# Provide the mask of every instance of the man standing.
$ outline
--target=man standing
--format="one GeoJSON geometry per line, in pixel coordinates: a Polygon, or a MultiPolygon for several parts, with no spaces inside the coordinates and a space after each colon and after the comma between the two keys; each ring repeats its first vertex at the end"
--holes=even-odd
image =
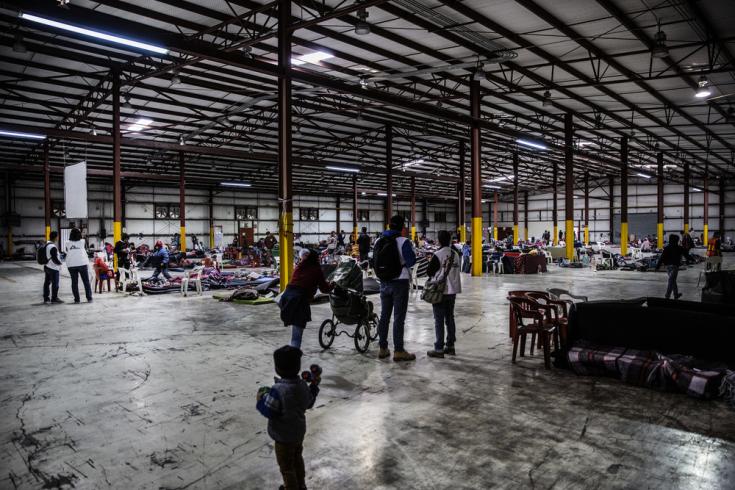
{"type": "Polygon", "coordinates": [[[269,231],[266,231],[266,236],[264,240],[264,244],[266,248],[268,248],[271,252],[277,243],[277,240],[273,234],[269,231]]]}
{"type": "Polygon", "coordinates": [[[58,252],[58,249],[55,243],[58,236],[58,232],[52,231],[49,236],[49,241],[44,245],[46,261],[44,268],[45,277],[44,281],[43,290],[44,304],[57,303],[64,303],[58,296],[60,277],[60,271],[62,267],[58,252]]]}
{"type": "Polygon", "coordinates": [[[688,231],[683,231],[682,234],[681,246],[684,252],[684,257],[688,265],[694,262],[690,254],[691,249],[694,247],[693,238],[692,240],[691,236],[688,231]]]}
{"type": "Polygon", "coordinates": [[[117,266],[119,270],[115,271],[116,277],[116,281],[119,285],[120,275],[119,268],[130,269],[131,265],[129,257],[129,237],[127,233],[123,233],[120,240],[115,244],[114,249],[114,253],[117,258],[117,266]]]}
{"type": "Polygon", "coordinates": [[[357,240],[359,255],[359,261],[362,263],[368,260],[370,251],[371,241],[370,237],[367,232],[367,227],[362,227],[362,231],[357,240]]]}
{"type": "Polygon", "coordinates": [[[394,353],[393,358],[395,362],[415,360],[415,355],[406,351],[403,344],[405,319],[408,305],[410,269],[416,263],[416,257],[412,243],[409,239],[401,236],[401,232],[404,226],[404,218],[397,215],[390,219],[389,227],[375,243],[373,259],[375,271],[380,283],[381,314],[378,329],[380,347],[378,356],[381,360],[390,356],[387,339],[389,326],[392,312],[394,316],[393,335],[394,353]]]}

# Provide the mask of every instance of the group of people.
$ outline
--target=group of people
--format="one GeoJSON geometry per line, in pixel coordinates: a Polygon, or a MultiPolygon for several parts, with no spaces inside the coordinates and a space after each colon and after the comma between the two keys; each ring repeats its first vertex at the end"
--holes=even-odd
{"type": "MultiPolygon", "coordinates": [[[[73,228],[70,232],[69,237],[64,246],[66,265],[70,275],[72,291],[75,303],[80,303],[79,282],[80,277],[84,287],[86,300],[91,303],[93,299],[88,269],[89,263],[85,241],[79,229],[73,228]]],[[[60,275],[63,265],[57,244],[58,232],[53,231],[49,234],[49,239],[38,252],[39,261],[44,267],[43,304],[64,303],[59,297],[60,281],[60,275]]]]}

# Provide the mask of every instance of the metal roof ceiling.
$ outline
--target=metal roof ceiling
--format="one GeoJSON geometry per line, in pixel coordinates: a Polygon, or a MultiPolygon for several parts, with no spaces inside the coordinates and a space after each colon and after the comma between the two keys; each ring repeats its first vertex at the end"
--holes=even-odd
{"type": "MultiPolygon", "coordinates": [[[[408,175],[415,175],[418,194],[429,197],[455,196],[454,180],[458,177],[459,140],[468,140],[469,81],[478,60],[500,55],[506,59],[483,64],[483,178],[512,173],[512,151],[520,151],[521,189],[534,190],[550,186],[553,163],[563,164],[561,147],[539,152],[515,145],[518,134],[560,145],[563,140],[563,112],[574,113],[576,143],[575,166],[596,178],[619,173],[619,140],[624,135],[631,137],[631,166],[650,160],[657,151],[665,151],[668,179],[681,181],[684,161],[690,162],[693,176],[733,176],[735,117],[731,108],[734,80],[735,8],[729,0],[690,1],[664,0],[650,7],[638,0],[411,0],[367,1],[371,34],[355,35],[356,12],[335,17],[329,13],[354,6],[355,0],[293,0],[293,22],[320,20],[294,32],[294,58],[321,50],[334,56],[320,63],[294,66],[294,189],[298,192],[350,192],[352,176],[326,171],[326,163],[360,163],[359,188],[378,192],[384,188],[385,162],[384,127],[394,125],[395,192],[408,192],[408,175]],[[667,34],[668,58],[653,58],[649,51],[659,28],[667,34]],[[714,94],[705,100],[693,97],[699,76],[707,76],[714,94]],[[552,105],[542,105],[545,90],[552,93],[552,105]],[[359,90],[361,76],[368,80],[368,90],[359,90]],[[422,158],[425,163],[402,166],[422,158]]],[[[179,148],[187,151],[187,185],[209,185],[227,179],[245,179],[259,190],[275,190],[277,142],[275,3],[264,0],[72,0],[65,10],[51,0],[28,1],[0,1],[0,127],[45,131],[52,137],[51,164],[57,166],[84,158],[101,177],[111,170],[111,126],[110,69],[123,65],[123,92],[130,100],[122,109],[124,175],[130,180],[176,179],[179,148]],[[20,10],[168,47],[170,53],[158,56],[19,19],[20,10]],[[148,128],[135,134],[126,129],[140,117],[153,120],[148,128]],[[232,48],[245,41],[253,45],[250,53],[232,48]],[[19,40],[27,52],[14,50],[19,40]]],[[[0,169],[38,171],[40,144],[0,137],[0,169]]]]}

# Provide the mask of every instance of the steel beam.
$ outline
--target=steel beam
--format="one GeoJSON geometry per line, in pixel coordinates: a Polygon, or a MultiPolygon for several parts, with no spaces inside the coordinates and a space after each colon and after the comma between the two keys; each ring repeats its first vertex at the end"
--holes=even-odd
{"type": "Polygon", "coordinates": [[[459,141],[459,181],[457,185],[458,199],[458,204],[457,208],[458,214],[457,218],[459,239],[460,243],[465,244],[467,239],[466,234],[466,202],[465,198],[466,194],[465,189],[465,168],[466,146],[464,141],[459,141]]]}
{"type": "MultiPolygon", "coordinates": [[[[113,105],[112,120],[113,168],[113,243],[117,244],[122,238],[122,206],[121,183],[121,139],[120,116],[120,70],[114,69],[112,74],[113,78],[112,83],[112,107],[113,105]]],[[[115,272],[118,269],[117,254],[113,254],[113,263],[115,272]]]]}
{"type": "Polygon", "coordinates": [[[512,160],[513,168],[513,245],[517,247],[519,240],[519,207],[518,196],[519,198],[518,185],[519,178],[518,171],[518,152],[513,152],[512,160]]]}
{"type": "Polygon", "coordinates": [[[574,180],[573,157],[573,139],[574,135],[573,120],[572,113],[566,112],[564,116],[565,140],[564,146],[565,168],[565,234],[566,256],[567,260],[572,261],[575,253],[574,242],[575,242],[574,231],[574,180]]]}
{"type": "Polygon", "coordinates": [[[708,246],[709,242],[709,176],[708,167],[706,167],[705,171],[703,191],[703,242],[704,246],[708,246]]]}
{"type": "Polygon", "coordinates": [[[584,176],[584,242],[583,242],[585,246],[588,246],[590,242],[589,239],[589,171],[585,171],[584,176]]]}
{"type": "Polygon", "coordinates": [[[291,279],[294,265],[292,171],[292,90],[291,67],[291,0],[279,0],[278,5],[278,154],[279,184],[279,227],[280,249],[280,288],[283,292],[291,279]]]}
{"type": "Polygon", "coordinates": [[[480,121],[481,115],[480,80],[471,80],[470,85],[470,111],[472,120],[471,129],[471,175],[472,185],[471,189],[472,195],[472,240],[471,244],[472,264],[472,276],[477,277],[482,276],[482,161],[481,154],[482,150],[480,121]]]}
{"type": "Polygon", "coordinates": [[[718,228],[720,235],[721,240],[725,240],[725,178],[720,176],[719,182],[719,186],[718,207],[719,211],[718,216],[718,228]]]}
{"type": "MultiPolygon", "coordinates": [[[[51,201],[50,178],[49,153],[49,143],[47,138],[43,144],[43,157],[44,161],[43,165],[44,185],[44,225],[45,240],[48,241],[50,236],[51,226],[51,201]]],[[[10,212],[8,208],[7,212],[10,212]]]]}
{"type": "MultiPolygon", "coordinates": [[[[620,143],[621,153],[621,164],[620,197],[621,201],[620,210],[621,234],[620,244],[621,248],[621,256],[627,255],[627,250],[629,238],[628,231],[628,136],[623,136],[620,143]]],[[[611,186],[611,193],[610,197],[612,202],[613,196],[611,186]]],[[[613,218],[611,213],[611,224],[613,218]]]]}
{"type": "Polygon", "coordinates": [[[386,187],[385,210],[384,223],[387,230],[390,220],[393,215],[393,179],[392,175],[393,169],[393,128],[391,124],[385,126],[385,141],[386,187]]]}
{"type": "Polygon", "coordinates": [[[657,246],[659,249],[663,249],[664,239],[664,157],[663,152],[658,152],[657,155],[657,246]]]}
{"type": "Polygon", "coordinates": [[[411,190],[410,203],[410,211],[411,233],[411,240],[416,242],[416,196],[415,177],[412,175],[410,185],[411,190]]]}
{"type": "Polygon", "coordinates": [[[690,227],[690,171],[689,162],[684,162],[683,166],[684,168],[683,200],[683,232],[688,234],[690,227]]]}
{"type": "Polygon", "coordinates": [[[179,209],[180,231],[180,252],[186,252],[186,219],[185,214],[186,190],[185,167],[185,155],[183,151],[179,151],[178,158],[179,156],[179,209]]]}

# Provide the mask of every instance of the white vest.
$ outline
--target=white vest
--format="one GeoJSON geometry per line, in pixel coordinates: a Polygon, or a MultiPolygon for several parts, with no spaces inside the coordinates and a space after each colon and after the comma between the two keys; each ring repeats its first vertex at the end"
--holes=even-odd
{"type": "Polygon", "coordinates": [[[445,265],[449,259],[449,254],[454,252],[454,262],[447,276],[444,294],[457,294],[461,293],[461,276],[460,272],[461,260],[460,254],[453,250],[452,246],[446,246],[435,252],[434,256],[440,261],[440,269],[431,279],[435,281],[440,279],[444,273],[445,265]]]}
{"type": "Polygon", "coordinates": [[[60,271],[62,266],[57,264],[52,261],[51,256],[51,250],[55,248],[57,249],[57,258],[60,262],[61,258],[58,252],[58,248],[54,242],[48,241],[45,246],[45,250],[46,254],[47,262],[44,266],[50,269],[60,271]]]}

